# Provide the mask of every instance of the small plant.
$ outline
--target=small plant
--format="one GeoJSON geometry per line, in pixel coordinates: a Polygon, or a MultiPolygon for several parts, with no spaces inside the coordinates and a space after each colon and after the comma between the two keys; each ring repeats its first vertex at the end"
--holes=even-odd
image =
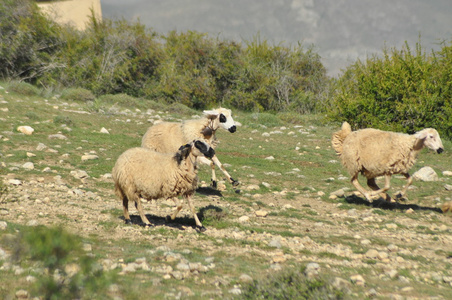
{"type": "Polygon", "coordinates": [[[73,101],[86,103],[87,102],[93,101],[95,100],[95,96],[94,95],[91,91],[81,88],[69,88],[62,93],[61,98],[65,100],[71,100],[73,101]]]}
{"type": "Polygon", "coordinates": [[[304,273],[304,268],[300,267],[294,267],[296,268],[285,269],[282,271],[261,280],[255,280],[250,284],[244,286],[242,293],[237,299],[346,299],[346,296],[344,292],[334,287],[328,282],[321,278],[316,278],[312,279],[307,277],[304,273]]]}
{"type": "Polygon", "coordinates": [[[110,280],[102,271],[101,267],[96,264],[91,257],[84,255],[81,246],[81,241],[78,237],[66,232],[61,228],[48,228],[43,226],[39,226],[34,228],[25,229],[21,236],[19,236],[14,251],[16,260],[23,260],[24,257],[29,257],[34,260],[40,262],[44,268],[48,269],[48,272],[44,273],[36,283],[36,288],[35,293],[45,299],[74,299],[95,298],[105,293],[105,289],[110,280]]]}
{"type": "Polygon", "coordinates": [[[53,120],[54,124],[64,124],[68,126],[70,126],[74,125],[73,121],[67,116],[63,116],[59,115],[57,116],[55,116],[53,120]]]}
{"type": "Polygon", "coordinates": [[[40,94],[40,90],[36,87],[26,82],[13,81],[11,82],[10,82],[8,86],[8,90],[22,95],[31,96],[39,95],[40,94]]]}

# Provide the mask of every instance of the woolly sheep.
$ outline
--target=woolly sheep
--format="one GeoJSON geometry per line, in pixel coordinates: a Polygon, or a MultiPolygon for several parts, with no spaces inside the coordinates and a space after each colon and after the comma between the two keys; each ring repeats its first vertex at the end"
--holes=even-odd
{"type": "Polygon", "coordinates": [[[412,135],[385,131],[369,128],[352,132],[350,124],[344,121],[340,131],[335,132],[332,137],[332,145],[338,155],[340,156],[342,163],[351,176],[351,182],[359,192],[365,196],[367,200],[372,201],[372,197],[380,195],[387,200],[392,200],[386,192],[390,187],[390,179],[393,174],[401,174],[406,177],[407,183],[400,193],[395,197],[400,198],[404,198],[408,187],[412,182],[412,178],[408,172],[413,165],[419,152],[425,147],[434,150],[438,153],[443,152],[443,144],[437,131],[432,128],[426,128],[412,135]],[[360,173],[367,178],[367,184],[373,191],[368,191],[362,187],[358,181],[358,174],[360,173]],[[385,176],[385,184],[384,188],[379,188],[375,181],[378,176],[385,176]]]}
{"type": "MultiPolygon", "coordinates": [[[[195,139],[204,139],[214,149],[219,142],[214,135],[219,127],[227,130],[233,134],[236,130],[235,123],[231,115],[231,109],[220,108],[213,110],[204,110],[204,118],[182,121],[184,122],[162,122],[149,127],[147,131],[143,137],[141,146],[147,148],[164,153],[171,153],[177,150],[180,145],[191,141],[195,139]]],[[[205,157],[199,157],[198,162],[211,165],[211,179],[213,188],[217,186],[217,181],[215,171],[216,164],[224,174],[228,180],[234,187],[239,185],[239,182],[233,179],[218,159],[215,154],[210,160],[205,157]]]]}
{"type": "Polygon", "coordinates": [[[197,217],[191,198],[197,185],[197,172],[196,157],[204,156],[211,158],[215,152],[206,142],[197,140],[189,144],[181,146],[178,151],[172,154],[160,153],[153,150],[139,147],[133,148],[126,151],[120,155],[113,169],[112,174],[115,185],[115,192],[123,204],[123,211],[126,225],[132,223],[128,210],[128,201],[134,202],[143,223],[147,226],[152,226],[144,214],[140,198],[143,198],[149,201],[160,198],[173,199],[176,205],[176,209],[171,216],[171,220],[174,220],[179,211],[182,209],[182,201],[180,204],[177,197],[181,195],[186,198],[195,220],[197,229],[201,231],[206,231],[197,217]]]}

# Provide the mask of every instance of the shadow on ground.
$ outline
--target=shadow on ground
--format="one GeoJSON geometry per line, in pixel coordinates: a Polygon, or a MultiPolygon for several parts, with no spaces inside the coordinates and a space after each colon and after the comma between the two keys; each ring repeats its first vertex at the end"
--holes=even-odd
{"type": "MultiPolygon", "coordinates": [[[[189,215],[181,217],[177,217],[173,220],[167,222],[167,217],[158,216],[150,214],[145,214],[150,223],[154,226],[165,226],[182,230],[189,226],[195,228],[196,228],[196,224],[194,219],[192,215],[189,215]]],[[[197,214],[201,223],[206,219],[206,214],[208,214],[210,218],[221,218],[225,212],[219,207],[212,205],[208,205],[208,206],[201,208],[197,214]]],[[[144,227],[145,225],[142,221],[140,215],[130,215],[131,220],[134,225],[138,225],[144,227]]],[[[119,217],[124,223],[124,216],[119,217]]]]}
{"type": "Polygon", "coordinates": [[[374,202],[370,202],[363,198],[359,197],[355,195],[345,197],[345,201],[350,204],[365,205],[370,207],[383,209],[386,210],[406,210],[410,209],[417,210],[432,211],[440,213],[444,212],[439,208],[429,207],[425,207],[414,204],[405,204],[398,202],[389,202],[381,198],[373,201],[374,202]]]}

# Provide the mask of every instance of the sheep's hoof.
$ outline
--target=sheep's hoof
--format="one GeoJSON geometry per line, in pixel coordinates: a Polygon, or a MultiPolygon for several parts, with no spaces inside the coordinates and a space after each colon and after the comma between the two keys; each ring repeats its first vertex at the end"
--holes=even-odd
{"type": "Polygon", "coordinates": [[[154,226],[151,224],[144,223],[144,227],[146,228],[150,228],[154,226]]]}
{"type": "Polygon", "coordinates": [[[196,231],[200,233],[205,232],[207,230],[204,226],[200,226],[196,225],[196,231]]]}
{"type": "Polygon", "coordinates": [[[240,184],[240,182],[236,180],[235,180],[232,178],[230,178],[232,186],[235,187],[239,186],[240,184]]]}
{"type": "Polygon", "coordinates": [[[165,218],[165,222],[168,223],[172,221],[173,221],[172,217],[169,215],[168,214],[165,218]]]}
{"type": "Polygon", "coordinates": [[[211,187],[215,189],[217,188],[217,181],[213,180],[211,180],[211,187]]]}
{"type": "Polygon", "coordinates": [[[401,193],[397,193],[395,197],[396,201],[405,201],[409,200],[401,193]]]}
{"type": "Polygon", "coordinates": [[[130,219],[125,219],[125,223],[126,225],[130,225],[133,224],[132,220],[130,219]]]}

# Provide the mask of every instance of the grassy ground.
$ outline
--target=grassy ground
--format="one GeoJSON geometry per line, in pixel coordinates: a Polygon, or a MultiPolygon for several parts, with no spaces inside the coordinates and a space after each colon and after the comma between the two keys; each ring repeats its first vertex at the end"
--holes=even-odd
{"type": "MultiPolygon", "coordinates": [[[[412,171],[429,165],[438,173],[439,182],[415,182],[408,193],[409,201],[398,205],[387,205],[380,202],[370,203],[354,195],[346,173],[331,147],[330,137],[341,125],[325,123],[322,116],[297,116],[295,123],[289,124],[270,114],[234,112],[234,119],[242,124],[234,134],[219,130],[217,135],[221,142],[217,150],[218,157],[234,178],[241,182],[240,191],[235,190],[226,182],[226,190],[220,192],[205,188],[200,189],[195,198],[203,223],[208,229],[205,234],[195,233],[193,217],[185,207],[173,227],[164,223],[163,217],[174,208],[167,201],[144,203],[145,210],[155,227],[150,229],[122,224],[122,206],[114,197],[112,180],[102,177],[110,172],[118,156],[126,149],[140,145],[142,135],[151,124],[150,119],[178,120],[191,118],[201,113],[178,105],[167,106],[126,97],[104,97],[89,103],[66,100],[37,91],[25,92],[26,86],[12,88],[6,83],[0,83],[1,174],[5,182],[11,179],[23,180],[22,186],[3,184],[5,192],[0,199],[0,219],[7,222],[8,228],[0,233],[0,247],[10,254],[17,253],[17,259],[11,263],[0,260],[1,296],[8,298],[21,288],[32,293],[33,287],[25,275],[38,277],[42,274],[43,258],[30,255],[25,246],[15,247],[15,241],[21,245],[32,220],[49,227],[62,226],[84,245],[92,245],[88,256],[108,270],[101,279],[92,277],[93,271],[86,271],[77,284],[87,286],[90,281],[100,290],[105,289],[105,298],[116,297],[135,299],[145,295],[154,299],[191,298],[232,298],[234,289],[246,290],[246,284],[239,276],[247,274],[257,281],[266,279],[277,270],[303,269],[309,262],[317,262],[321,267],[320,275],[327,281],[336,277],[345,279],[351,298],[361,299],[369,297],[390,298],[394,293],[402,297],[447,299],[451,295],[449,283],[443,279],[451,276],[450,247],[452,241],[449,215],[439,213],[438,208],[452,197],[443,186],[452,182],[442,171],[451,171],[451,142],[443,141],[446,151],[439,156],[424,149],[412,171]],[[389,260],[364,256],[369,249],[385,250],[391,245],[398,247],[397,258],[389,250],[389,260]],[[204,267],[188,274],[177,268],[182,262],[199,263],[204,267]],[[146,268],[129,272],[123,271],[126,265],[146,258],[146,268]],[[19,134],[16,128],[27,124],[36,130],[31,136],[19,134]],[[91,178],[81,180],[73,177],[70,171],[85,170],[91,178]],[[346,197],[330,199],[330,193],[345,187],[346,197]],[[361,274],[366,280],[364,285],[353,284],[350,276],[361,274]],[[96,154],[99,159],[84,161],[80,158],[86,154],[96,154]],[[265,218],[255,217],[256,210],[266,210],[269,214],[265,218]],[[392,264],[397,273],[394,278],[385,274],[392,264]],[[28,160],[34,163],[34,171],[22,167],[28,160]],[[53,139],[48,136],[62,133],[68,139],[53,139]],[[46,144],[48,150],[36,151],[38,143],[46,144]],[[241,216],[250,216],[250,222],[238,221],[241,216]],[[75,190],[81,191],[82,197],[72,196],[75,190]],[[102,126],[108,130],[110,134],[100,133],[102,126]],[[280,247],[271,246],[273,241],[279,241],[280,247]],[[25,271],[17,273],[18,265],[25,271]],[[405,213],[411,207],[415,213],[405,213]],[[63,185],[55,184],[62,179],[63,185]]],[[[399,190],[406,181],[394,175],[391,192],[399,190]]],[[[210,173],[206,166],[199,171],[200,180],[209,183],[210,173]]],[[[69,254],[68,258],[79,264],[84,254],[69,254]]],[[[83,298],[103,298],[92,289],[83,298]]],[[[68,264],[62,257],[61,268],[68,264]]],[[[134,219],[138,218],[135,211],[131,209],[134,219]]]]}

